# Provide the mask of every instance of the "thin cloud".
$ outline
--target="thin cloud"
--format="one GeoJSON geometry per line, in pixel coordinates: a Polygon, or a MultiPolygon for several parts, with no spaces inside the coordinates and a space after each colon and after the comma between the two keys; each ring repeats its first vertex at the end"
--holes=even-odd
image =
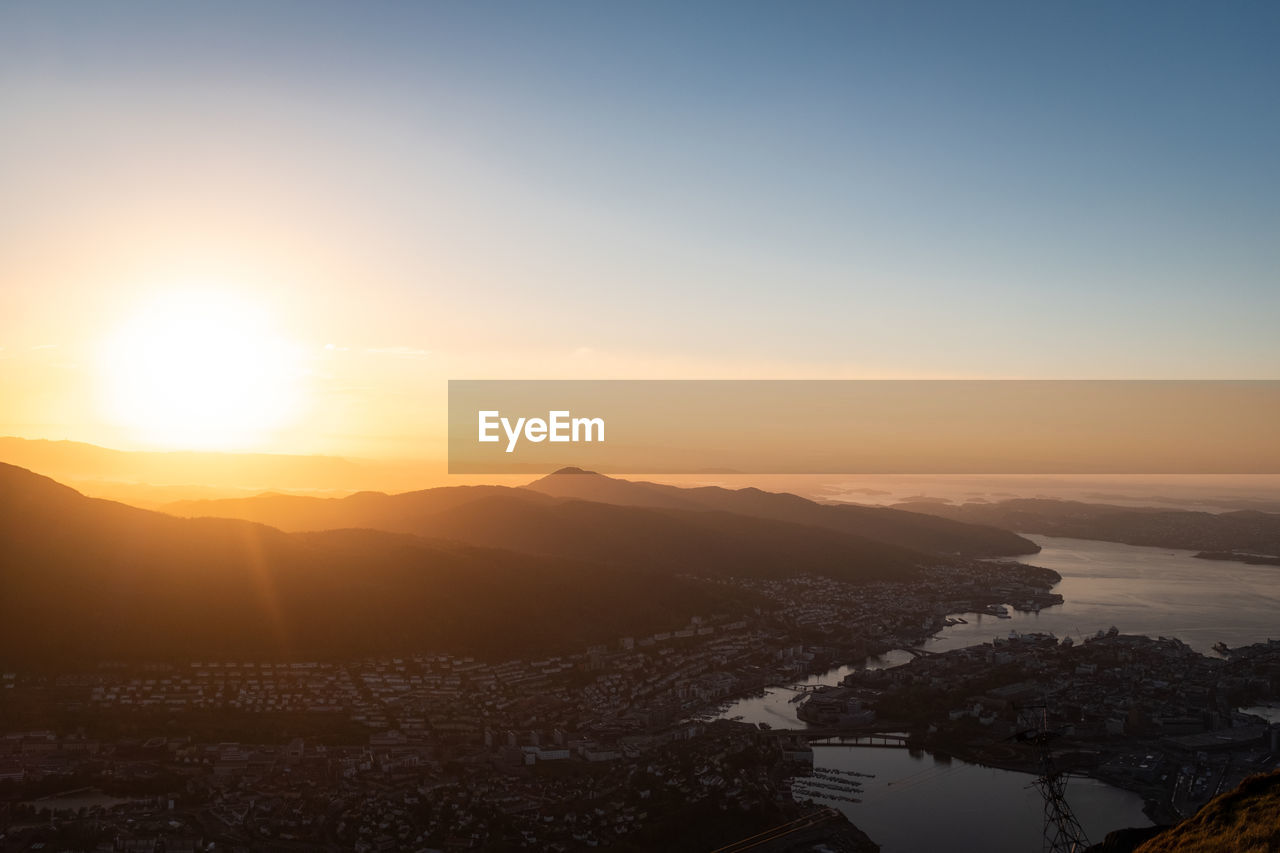
{"type": "Polygon", "coordinates": [[[404,346],[395,346],[393,347],[370,348],[366,351],[371,354],[388,355],[403,358],[423,358],[429,356],[431,351],[429,350],[404,346]]]}

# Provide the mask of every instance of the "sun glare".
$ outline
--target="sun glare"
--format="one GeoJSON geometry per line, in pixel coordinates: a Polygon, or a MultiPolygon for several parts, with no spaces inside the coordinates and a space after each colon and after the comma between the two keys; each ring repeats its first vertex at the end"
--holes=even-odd
{"type": "Polygon", "coordinates": [[[297,413],[299,378],[294,351],[271,327],[267,312],[250,300],[221,290],[185,290],[166,293],[143,305],[107,340],[101,360],[105,400],[111,419],[148,443],[172,448],[243,449],[258,447],[297,413]]]}

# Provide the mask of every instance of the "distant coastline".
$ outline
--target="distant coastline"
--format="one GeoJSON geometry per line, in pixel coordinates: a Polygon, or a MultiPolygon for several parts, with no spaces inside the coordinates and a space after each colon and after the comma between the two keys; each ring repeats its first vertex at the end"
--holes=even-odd
{"type": "Polygon", "coordinates": [[[1192,556],[1198,559],[1241,562],[1250,565],[1269,565],[1280,566],[1280,556],[1269,555],[1232,551],[1202,551],[1192,556]]]}

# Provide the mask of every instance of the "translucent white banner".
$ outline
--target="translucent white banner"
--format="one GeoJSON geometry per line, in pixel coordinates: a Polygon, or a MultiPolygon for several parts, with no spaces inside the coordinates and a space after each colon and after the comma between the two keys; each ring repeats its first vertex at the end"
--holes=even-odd
{"type": "Polygon", "coordinates": [[[526,381],[454,380],[449,382],[449,456],[451,473],[539,473],[573,465],[607,473],[896,474],[1211,474],[1280,473],[1280,380],[1217,381],[852,381],[711,380],[671,381],[526,381]]]}

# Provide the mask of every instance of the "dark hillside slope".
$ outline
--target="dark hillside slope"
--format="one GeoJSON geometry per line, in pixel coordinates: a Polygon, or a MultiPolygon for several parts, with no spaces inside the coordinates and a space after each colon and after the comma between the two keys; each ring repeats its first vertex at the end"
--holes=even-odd
{"type": "Polygon", "coordinates": [[[930,556],[829,530],[720,512],[625,507],[585,501],[569,501],[539,506],[524,500],[494,496],[413,522],[411,529],[420,535],[455,538],[464,541],[626,567],[692,574],[783,577],[801,574],[819,574],[851,581],[907,578],[930,556]]]}
{"type": "Polygon", "coordinates": [[[1280,850],[1280,772],[1246,778],[1238,787],[1214,798],[1190,818],[1157,835],[1137,848],[1137,853],[1257,853],[1273,853],[1280,850]]]}
{"type": "Polygon", "coordinates": [[[15,466],[0,465],[0,661],[11,665],[115,659],[308,658],[445,649],[495,656],[519,656],[553,649],[578,650],[585,644],[684,625],[691,615],[731,611],[752,598],[665,574],[610,569],[597,565],[365,530],[290,535],[259,524],[223,519],[181,519],[92,498],[15,466]]]}
{"type": "Polygon", "coordinates": [[[1010,556],[1035,553],[1040,548],[1032,542],[1005,530],[890,508],[821,504],[793,494],[768,492],[755,488],[729,489],[716,486],[688,488],[645,482],[627,481],[569,467],[531,483],[525,488],[545,494],[621,505],[712,510],[818,527],[918,551],[943,555],[986,556],[1010,556]]]}
{"type": "Polygon", "coordinates": [[[501,547],[629,564],[690,568],[695,547],[708,557],[699,564],[717,571],[736,563],[750,574],[811,571],[832,575],[831,562],[843,559],[848,568],[834,573],[849,577],[893,576],[902,566],[937,557],[1027,554],[1039,550],[1035,544],[1008,531],[891,509],[824,505],[790,494],[714,488],[687,489],[621,480],[569,469],[522,488],[483,486],[438,488],[395,495],[365,493],[334,499],[264,494],[253,498],[178,502],[163,508],[176,515],[225,517],[255,521],[292,531],[362,527],[458,540],[485,547],[501,547]],[[843,537],[844,557],[839,556],[838,538],[843,537]]]}
{"type": "Polygon", "coordinates": [[[484,498],[505,496],[538,504],[554,503],[555,499],[520,488],[497,486],[457,486],[422,490],[393,495],[377,492],[360,492],[341,498],[323,498],[268,493],[246,498],[180,501],[164,505],[163,511],[182,517],[213,517],[234,518],[267,524],[285,531],[306,531],[360,527],[403,531],[412,525],[409,520],[445,511],[484,498]]]}
{"type": "MultiPolygon", "coordinates": [[[[245,499],[189,502],[166,507],[177,513],[209,513],[263,522],[296,530],[316,530],[362,527],[604,564],[632,569],[690,574],[776,576],[819,574],[853,581],[910,577],[919,565],[938,559],[929,551],[919,551],[835,528],[699,507],[628,505],[551,496],[527,489],[495,487],[452,487],[393,495],[365,493],[334,499],[266,495],[245,499]]],[[[921,516],[933,524],[955,524],[921,516]]]]}

